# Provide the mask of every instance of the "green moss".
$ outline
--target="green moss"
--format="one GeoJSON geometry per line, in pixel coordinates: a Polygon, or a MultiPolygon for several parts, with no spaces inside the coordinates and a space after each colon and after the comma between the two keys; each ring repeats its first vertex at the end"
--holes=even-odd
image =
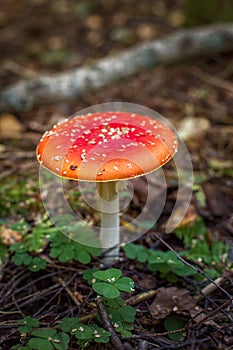
{"type": "Polygon", "coordinates": [[[37,179],[36,174],[28,174],[21,177],[14,175],[3,180],[1,184],[0,195],[1,196],[0,207],[1,218],[4,218],[24,216],[34,211],[38,210],[38,206],[40,206],[40,201],[38,201],[38,183],[37,179]]]}

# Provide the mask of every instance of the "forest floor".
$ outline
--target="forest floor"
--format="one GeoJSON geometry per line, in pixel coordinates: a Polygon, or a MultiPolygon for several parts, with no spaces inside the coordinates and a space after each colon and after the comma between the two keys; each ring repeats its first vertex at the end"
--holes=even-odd
{"type": "MultiPolygon", "coordinates": [[[[187,213],[176,232],[165,234],[164,229],[175,203],[179,185],[172,166],[168,164],[164,170],[168,186],[166,203],[156,226],[134,243],[148,250],[168,251],[172,249],[179,253],[198,269],[196,274],[176,273],[171,269],[155,268],[135,255],[132,259],[122,248],[120,261],[113,266],[135,281],[135,289],[131,298],[146,293],[145,300],[135,302],[137,312],[132,335],[125,338],[120,335],[125,349],[233,349],[232,310],[233,213],[233,144],[232,99],[233,76],[232,53],[187,61],[167,66],[160,66],[82,96],[72,101],[38,106],[23,114],[5,112],[0,115],[1,200],[0,205],[0,258],[1,262],[0,281],[0,349],[8,350],[21,342],[23,349],[32,349],[26,345],[28,336],[20,334],[17,321],[27,316],[38,318],[43,328],[55,328],[64,317],[85,317],[88,324],[94,320],[87,316],[96,311],[95,294],[82,276],[85,270],[101,266],[101,257],[96,256],[86,264],[71,258],[66,262],[50,257],[51,243],[46,238],[52,227],[41,201],[38,176],[39,167],[35,158],[35,149],[43,132],[63,118],[92,105],[114,101],[130,102],[148,107],[162,114],[174,125],[183,137],[192,160],[194,176],[193,196],[187,213]],[[29,268],[27,263],[13,259],[17,254],[12,246],[26,243],[29,257],[45,259],[46,266],[38,270],[29,268]],[[174,340],[163,323],[169,315],[180,321],[183,335],[174,340]],[[215,285],[211,285],[212,280],[218,281],[215,285]],[[206,291],[205,286],[213,286],[206,291]],[[174,296],[179,300],[174,304],[174,296]]],[[[115,1],[58,1],[28,0],[24,1],[5,1],[0,10],[0,85],[1,89],[20,80],[38,76],[43,73],[54,73],[89,64],[100,58],[120,52],[140,42],[163,37],[181,27],[184,19],[183,1],[144,1],[140,4],[135,0],[119,2],[115,1]]],[[[140,212],[145,202],[145,182],[142,177],[135,184],[135,193],[129,209],[129,216],[133,216],[140,212]]],[[[83,217],[92,215],[91,211],[70,192],[70,202],[75,210],[81,212],[83,217]]],[[[90,343],[89,349],[112,349],[112,344],[90,343]]],[[[75,339],[71,338],[69,349],[79,349],[75,339]]]]}

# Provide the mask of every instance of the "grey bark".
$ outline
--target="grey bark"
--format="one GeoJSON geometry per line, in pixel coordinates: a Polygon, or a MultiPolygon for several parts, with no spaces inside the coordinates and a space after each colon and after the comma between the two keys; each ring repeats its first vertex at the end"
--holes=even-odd
{"type": "Polygon", "coordinates": [[[87,67],[79,68],[53,75],[42,75],[38,78],[21,81],[7,88],[0,93],[0,111],[14,111],[23,112],[32,109],[34,105],[59,101],[70,100],[87,92],[105,86],[118,80],[136,74],[142,70],[153,68],[160,64],[166,64],[191,58],[233,51],[233,24],[227,24],[225,25],[211,26],[179,31],[165,38],[141,44],[112,57],[101,59],[91,66],[87,67]]]}

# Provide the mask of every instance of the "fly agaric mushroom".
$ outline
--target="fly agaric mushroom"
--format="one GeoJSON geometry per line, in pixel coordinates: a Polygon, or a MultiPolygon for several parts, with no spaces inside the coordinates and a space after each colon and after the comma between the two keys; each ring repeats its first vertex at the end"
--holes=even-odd
{"type": "Polygon", "coordinates": [[[177,138],[172,129],[163,123],[147,116],[126,112],[113,112],[109,111],[83,115],[79,115],[56,124],[50,131],[45,132],[36,150],[37,158],[43,167],[63,178],[81,181],[96,182],[101,217],[100,240],[102,248],[116,247],[112,252],[109,260],[114,261],[113,255],[118,254],[118,246],[120,242],[119,203],[119,185],[122,180],[132,179],[152,172],[159,168],[169,161],[177,151],[177,138]]]}

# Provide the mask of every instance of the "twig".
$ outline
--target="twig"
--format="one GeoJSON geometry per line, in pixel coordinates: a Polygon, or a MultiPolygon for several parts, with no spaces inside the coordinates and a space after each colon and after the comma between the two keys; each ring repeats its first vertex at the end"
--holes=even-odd
{"type": "Polygon", "coordinates": [[[161,289],[157,289],[155,290],[150,290],[134,296],[126,300],[126,304],[131,305],[133,305],[132,306],[144,301],[148,300],[155,296],[159,291],[161,289]]]}
{"type": "Polygon", "coordinates": [[[4,336],[0,338],[0,344],[4,343],[8,338],[9,338],[13,339],[13,335],[19,330],[15,329],[13,331],[8,333],[4,336]]]}
{"type": "MultiPolygon", "coordinates": [[[[14,293],[14,295],[15,295],[26,289],[27,291],[30,286],[34,285],[40,281],[44,280],[45,279],[51,278],[53,276],[57,275],[57,272],[52,272],[50,273],[46,274],[48,275],[43,275],[35,279],[34,279],[28,283],[19,288],[16,289],[14,293]]],[[[11,295],[12,297],[12,294],[11,295]]]]}
{"type": "Polygon", "coordinates": [[[18,328],[18,324],[16,322],[14,323],[10,323],[6,324],[4,323],[0,323],[0,329],[9,329],[7,328],[11,329],[14,328],[18,328]]]}
{"type": "Polygon", "coordinates": [[[79,317],[79,321],[82,323],[85,323],[97,317],[98,313],[96,312],[92,312],[94,313],[91,313],[81,317],[79,317]]]}
{"type": "Polygon", "coordinates": [[[181,257],[166,241],[164,241],[162,237],[155,233],[152,234],[152,235],[161,242],[171,251],[175,254],[178,259],[184,263],[184,264],[192,269],[204,277],[210,282],[218,289],[221,290],[230,300],[232,297],[232,295],[231,295],[215,281],[212,279],[201,269],[200,268],[193,265],[181,257]]]}
{"type": "Polygon", "coordinates": [[[216,287],[223,283],[223,281],[226,279],[223,277],[219,277],[213,281],[216,283],[210,283],[199,292],[203,295],[201,295],[198,297],[198,301],[202,299],[203,299],[203,297],[210,294],[218,288],[216,287]]]}
{"type": "MultiPolygon", "coordinates": [[[[70,288],[68,288],[67,284],[63,279],[59,277],[58,279],[57,279],[59,283],[63,286],[68,295],[70,296],[73,301],[74,301],[75,305],[79,306],[80,304],[80,300],[79,302],[78,298],[75,293],[70,290],[70,288]]],[[[79,295],[78,293],[79,299],[81,298],[80,293],[79,295]]]]}
{"type": "MultiPolygon", "coordinates": [[[[232,303],[233,299],[232,297],[231,299],[227,300],[217,308],[211,312],[204,318],[199,322],[196,324],[190,327],[192,329],[196,328],[202,323],[210,318],[214,316],[220,311],[230,304],[232,303]]],[[[198,315],[199,314],[195,315],[193,319],[198,316],[198,315]]]]}
{"type": "Polygon", "coordinates": [[[55,263],[52,263],[50,259],[44,254],[42,255],[40,255],[44,258],[49,262],[48,265],[48,267],[54,268],[54,267],[58,269],[58,270],[62,270],[74,272],[77,274],[78,273],[82,274],[75,268],[74,268],[66,266],[59,265],[55,263]]]}
{"type": "MultiPolygon", "coordinates": [[[[132,297],[125,301],[126,304],[129,305],[135,305],[147,300],[151,299],[153,297],[158,293],[159,289],[155,290],[150,290],[146,292],[141,293],[132,297]]],[[[85,323],[95,318],[98,314],[97,312],[93,312],[93,313],[88,314],[79,318],[80,322],[85,323]]]]}
{"type": "Polygon", "coordinates": [[[6,301],[6,297],[11,297],[14,289],[24,280],[25,280],[29,277],[29,273],[25,273],[24,269],[17,274],[16,273],[9,282],[1,289],[0,296],[0,304],[2,301],[5,305],[6,301]]]}
{"type": "Polygon", "coordinates": [[[97,297],[97,306],[99,314],[102,320],[103,324],[107,330],[111,333],[111,341],[116,350],[124,350],[124,347],[119,337],[113,328],[108,316],[108,315],[103,304],[101,300],[101,297],[97,297]]]}
{"type": "Polygon", "coordinates": [[[0,314],[4,314],[8,315],[15,314],[22,314],[22,312],[20,311],[5,311],[5,312],[0,310],[0,314]]]}
{"type": "MultiPolygon", "coordinates": [[[[37,291],[34,293],[33,294],[22,297],[16,301],[21,302],[20,307],[22,307],[30,303],[32,303],[39,300],[40,299],[45,297],[46,296],[52,294],[50,293],[54,293],[54,289],[58,288],[59,286],[59,284],[58,283],[51,286],[46,289],[37,291]]],[[[14,302],[10,302],[9,304],[5,305],[4,305],[3,309],[11,307],[13,304],[14,306],[14,302]]]]}
{"type": "MultiPolygon", "coordinates": [[[[38,316],[51,302],[53,300],[63,291],[61,290],[68,288],[68,286],[76,277],[76,275],[72,275],[72,277],[67,281],[66,282],[62,281],[62,283],[58,282],[61,284],[62,284],[62,288],[58,289],[54,294],[51,299],[48,300],[47,303],[46,303],[38,310],[37,311],[34,315],[34,317],[38,316]]],[[[56,281],[55,277],[54,280],[56,281]]]]}
{"type": "Polygon", "coordinates": [[[233,85],[229,82],[226,81],[219,77],[210,75],[210,74],[204,71],[199,68],[192,66],[191,69],[191,73],[197,77],[201,80],[216,87],[226,90],[232,93],[233,93],[233,85]]]}
{"type": "Polygon", "coordinates": [[[159,350],[172,349],[176,349],[183,348],[186,346],[191,344],[191,342],[190,341],[175,343],[167,341],[162,341],[157,338],[157,334],[150,335],[146,334],[142,333],[144,334],[137,334],[130,337],[126,337],[123,339],[128,340],[135,340],[142,339],[146,340],[151,343],[157,345],[156,349],[159,350]]]}
{"type": "MultiPolygon", "coordinates": [[[[191,283],[199,292],[201,294],[196,297],[197,302],[199,302],[204,299],[206,299],[210,305],[212,305],[213,308],[218,308],[219,306],[215,301],[208,297],[210,290],[206,290],[208,291],[204,294],[203,293],[204,287],[201,291],[199,288],[197,284],[194,280],[190,280],[189,278],[183,278],[189,283],[191,283]]],[[[222,309],[222,313],[232,322],[232,320],[233,320],[231,316],[226,310],[222,309]]],[[[194,316],[196,317],[204,312],[203,311],[203,310],[196,315],[194,316]]],[[[210,284],[206,287],[214,285],[212,284],[210,284]]],[[[216,290],[216,287],[215,288],[216,290]]]]}

